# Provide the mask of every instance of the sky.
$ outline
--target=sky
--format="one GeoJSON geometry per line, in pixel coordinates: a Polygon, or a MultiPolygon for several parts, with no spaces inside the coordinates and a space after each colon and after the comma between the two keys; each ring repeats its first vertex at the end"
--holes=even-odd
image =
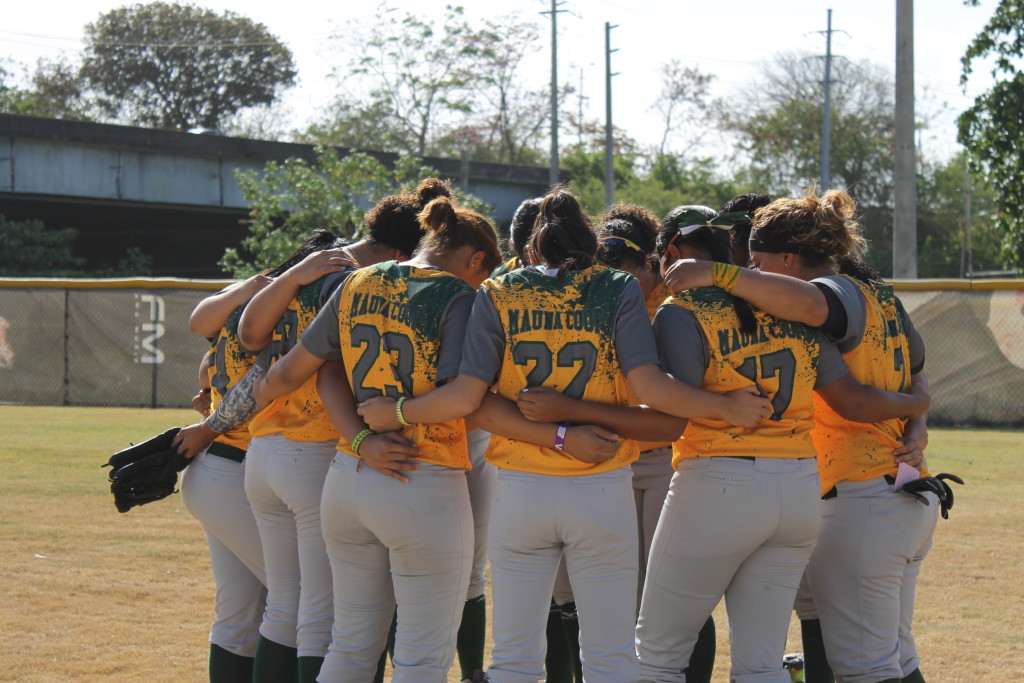
{"type": "MultiPolygon", "coordinates": [[[[840,59],[869,60],[892,69],[895,55],[895,0],[727,0],[695,2],[659,0],[564,0],[558,19],[559,80],[580,87],[587,100],[585,116],[604,120],[604,23],[618,26],[612,30],[613,105],[613,122],[644,144],[657,144],[661,127],[650,109],[660,89],[659,65],[673,58],[715,76],[711,94],[725,98],[754,83],[764,65],[779,51],[802,51],[824,56],[827,9],[833,9],[833,54],[840,59]]],[[[925,155],[942,159],[957,153],[955,118],[991,81],[982,69],[964,92],[959,83],[961,57],[970,40],[983,28],[998,0],[981,0],[980,7],[966,7],[961,0],[919,0],[915,5],[915,88],[919,113],[927,114],[931,126],[918,137],[925,155]]],[[[344,32],[346,20],[372,20],[377,5],[373,2],[328,3],[321,0],[206,0],[196,3],[216,11],[232,10],[262,23],[294,52],[300,83],[285,95],[290,127],[299,128],[332,99],[336,86],[328,74],[348,61],[331,36],[344,32]]],[[[50,0],[46,2],[6,2],[0,24],[0,59],[9,58],[32,66],[38,58],[74,57],[80,53],[84,25],[109,10],[127,3],[108,0],[50,0]]],[[[514,12],[539,22],[542,40],[525,68],[541,88],[550,80],[550,20],[539,13],[550,9],[550,0],[510,0],[500,4],[502,14],[514,12]]],[[[390,0],[389,6],[423,16],[430,12],[442,13],[445,2],[390,0]]],[[[469,19],[494,15],[495,0],[463,0],[469,19]]],[[[567,106],[579,107],[574,99],[567,106]]]]}

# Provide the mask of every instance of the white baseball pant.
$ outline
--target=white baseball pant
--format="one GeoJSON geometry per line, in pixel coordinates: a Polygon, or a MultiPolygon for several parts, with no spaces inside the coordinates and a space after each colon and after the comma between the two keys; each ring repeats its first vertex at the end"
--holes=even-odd
{"type": "Polygon", "coordinates": [[[655,531],[667,496],[674,470],[672,466],[672,448],[669,446],[640,453],[639,459],[630,465],[633,471],[633,489],[637,513],[639,548],[639,578],[637,592],[637,610],[639,610],[647,567],[647,563],[655,531]]]}
{"type": "Polygon", "coordinates": [[[318,678],[321,683],[364,683],[372,679],[398,603],[393,683],[443,683],[455,656],[455,644],[468,589],[473,549],[473,519],[464,470],[424,463],[416,470],[405,473],[411,481],[406,484],[361,465],[361,459],[339,451],[329,469],[323,495],[324,533],[334,577],[334,631],[331,646],[318,678]]]}
{"type": "Polygon", "coordinates": [[[181,488],[185,506],[203,526],[210,550],[211,564],[216,588],[215,617],[210,634],[210,642],[231,653],[250,658],[255,656],[266,596],[262,548],[256,522],[244,490],[244,463],[210,454],[204,448],[183,472],[181,488]]]}
{"type": "Polygon", "coordinates": [[[534,683],[544,677],[545,629],[558,565],[563,553],[578,609],[584,678],[590,683],[623,683],[635,680],[638,672],[632,640],[637,575],[638,541],[630,469],[626,467],[610,472],[585,476],[563,477],[499,470],[489,535],[489,558],[491,562],[494,646],[488,676],[496,683],[534,683]]]}
{"type": "Polygon", "coordinates": [[[474,550],[470,582],[466,599],[470,600],[484,595],[486,583],[487,537],[490,516],[497,476],[497,471],[495,467],[486,462],[485,455],[491,434],[483,430],[472,430],[467,433],[468,448],[472,469],[465,472],[474,522],[474,550]]]}
{"type": "Polygon", "coordinates": [[[652,546],[636,635],[641,682],[681,682],[701,627],[724,595],[731,635],[731,680],[735,683],[788,683],[791,676],[781,667],[789,622],[797,588],[818,534],[820,523],[820,487],[816,459],[757,458],[749,459],[718,456],[683,460],[674,476],[652,546]]]}
{"type": "Polygon", "coordinates": [[[927,506],[907,495],[893,492],[892,485],[882,477],[863,482],[841,482],[836,485],[836,497],[823,501],[822,535],[807,568],[808,583],[821,624],[827,657],[838,683],[870,683],[907,676],[919,667],[920,661],[911,629],[917,580],[923,559],[931,548],[939,507],[935,494],[925,493],[930,502],[927,506]]]}
{"type": "Polygon", "coordinates": [[[327,470],[335,452],[336,442],[297,442],[278,435],[269,435],[253,438],[246,457],[245,490],[257,522],[263,547],[268,592],[266,609],[260,632],[267,639],[283,646],[296,648],[298,657],[324,657],[330,643],[333,612],[331,574],[321,529],[320,499],[327,470]]]}

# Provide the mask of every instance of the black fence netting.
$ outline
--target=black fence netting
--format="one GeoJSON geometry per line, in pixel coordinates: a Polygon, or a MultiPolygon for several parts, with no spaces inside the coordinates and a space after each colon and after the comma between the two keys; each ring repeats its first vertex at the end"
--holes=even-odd
{"type": "MultiPolygon", "coordinates": [[[[140,281],[121,283],[76,281],[63,287],[57,282],[2,280],[0,284],[0,403],[52,405],[187,407],[198,386],[198,365],[208,345],[188,329],[188,318],[195,305],[223,283],[140,281]]],[[[930,379],[933,400],[928,419],[935,424],[964,424],[1024,427],[1024,281],[943,281],[897,285],[897,292],[927,345],[926,371],[930,379]]]]}

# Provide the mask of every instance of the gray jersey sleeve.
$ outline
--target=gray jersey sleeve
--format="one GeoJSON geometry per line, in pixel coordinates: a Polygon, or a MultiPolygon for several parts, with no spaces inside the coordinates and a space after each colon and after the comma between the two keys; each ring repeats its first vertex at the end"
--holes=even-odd
{"type": "Polygon", "coordinates": [[[659,358],[647,308],[638,282],[634,280],[628,284],[620,301],[615,328],[615,348],[622,373],[627,374],[632,370],[643,365],[658,364],[659,358]]]}
{"type": "Polygon", "coordinates": [[[828,287],[836,297],[845,310],[847,323],[845,335],[837,337],[828,334],[827,340],[836,344],[841,353],[847,353],[857,347],[862,340],[866,323],[867,309],[863,294],[858,286],[848,278],[837,275],[833,275],[814,279],[812,283],[828,287]]]}
{"type": "Polygon", "coordinates": [[[332,294],[306,329],[299,342],[313,355],[324,360],[341,360],[339,320],[339,308],[345,282],[354,271],[348,271],[343,273],[339,273],[342,277],[335,282],[336,286],[332,294]]]}
{"type": "Polygon", "coordinates": [[[816,389],[826,386],[846,375],[850,371],[838,349],[837,345],[825,339],[822,334],[817,371],[817,375],[814,387],[816,389]]]}
{"type": "Polygon", "coordinates": [[[474,299],[463,346],[462,360],[459,369],[459,373],[474,377],[490,385],[494,384],[502,365],[506,341],[503,327],[493,301],[488,291],[481,286],[474,299]]]}
{"type": "Polygon", "coordinates": [[[439,331],[440,345],[438,364],[434,382],[440,383],[459,374],[463,351],[463,346],[475,297],[468,292],[455,298],[449,305],[442,320],[439,331]]]}
{"type": "Polygon", "coordinates": [[[688,385],[699,388],[702,384],[704,374],[709,362],[709,353],[707,337],[693,313],[682,306],[669,304],[660,306],[654,318],[653,328],[658,354],[662,369],[688,385]]]}

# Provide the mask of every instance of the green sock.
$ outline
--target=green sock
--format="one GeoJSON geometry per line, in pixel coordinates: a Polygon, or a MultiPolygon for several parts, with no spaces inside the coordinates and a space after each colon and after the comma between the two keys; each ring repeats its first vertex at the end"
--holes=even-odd
{"type": "Polygon", "coordinates": [[[214,644],[210,644],[209,671],[210,683],[251,683],[253,679],[253,670],[254,658],[237,655],[226,650],[214,644]]]}
{"type": "Polygon", "coordinates": [[[298,675],[298,683],[316,683],[316,679],[319,674],[324,661],[324,657],[307,656],[297,657],[298,675]]]}
{"type": "Polygon", "coordinates": [[[475,672],[484,670],[484,648],[486,636],[486,599],[484,595],[465,601],[461,624],[457,636],[456,648],[461,671],[461,679],[472,679],[475,672]]]}
{"type": "Polygon", "coordinates": [[[573,668],[568,647],[568,643],[562,624],[562,614],[556,603],[552,600],[548,617],[546,630],[547,642],[547,651],[545,661],[546,679],[547,683],[573,683],[573,668]]]}
{"type": "Polygon", "coordinates": [[[713,617],[709,616],[700,631],[688,664],[684,671],[686,683],[710,683],[713,671],[716,647],[716,632],[713,617]]]}
{"type": "Polygon", "coordinates": [[[804,667],[805,679],[807,683],[834,683],[835,677],[827,661],[820,620],[801,620],[801,630],[804,659],[804,667]]]}
{"type": "Polygon", "coordinates": [[[574,683],[583,683],[583,676],[580,652],[579,633],[579,623],[576,603],[573,601],[560,606],[561,617],[571,661],[573,666],[574,683]]]}
{"type": "Polygon", "coordinates": [[[297,655],[297,650],[271,641],[261,635],[259,642],[253,670],[253,683],[297,683],[298,670],[297,655]]]}
{"type": "Polygon", "coordinates": [[[926,683],[926,680],[921,672],[919,668],[917,668],[910,674],[906,676],[901,679],[902,683],[926,683]]]}

